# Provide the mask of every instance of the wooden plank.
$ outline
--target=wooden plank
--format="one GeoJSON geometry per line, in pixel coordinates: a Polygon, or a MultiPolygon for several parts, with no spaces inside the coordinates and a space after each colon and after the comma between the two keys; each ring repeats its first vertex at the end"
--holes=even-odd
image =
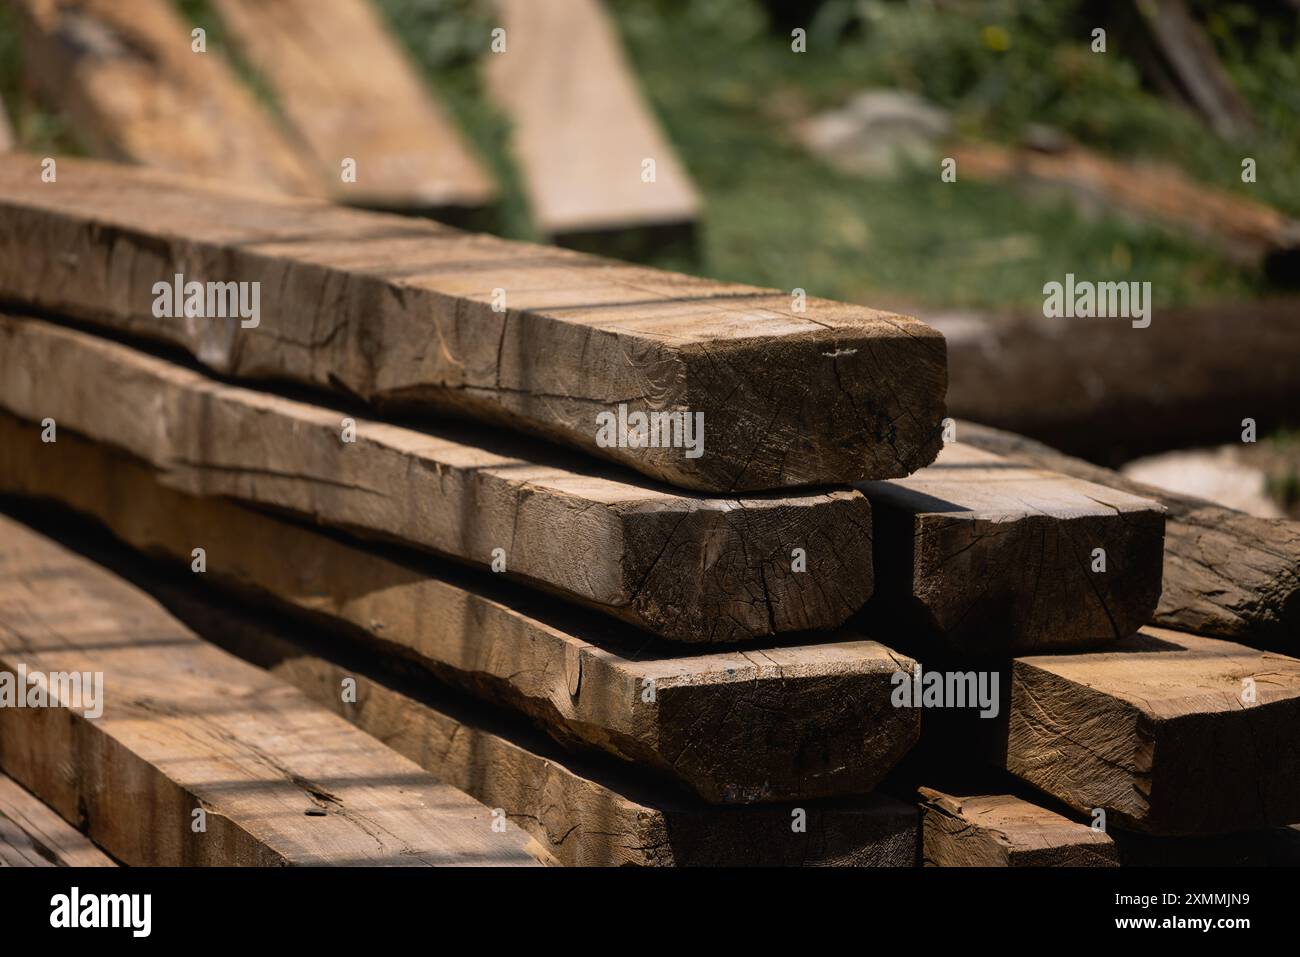
{"type": "Polygon", "coordinates": [[[1162,594],[1152,620],[1162,626],[1296,654],[1300,649],[1300,522],[1257,518],[1204,501],[1133,482],[1118,473],[1060,453],[1030,439],[960,421],[956,430],[964,442],[1002,455],[1011,460],[1053,470],[1157,500],[1167,508],[1162,594]]]}
{"type": "Polygon", "coordinates": [[[1300,822],[1300,737],[1294,732],[1300,717],[1300,660],[1273,653],[1259,652],[1237,644],[1155,628],[1148,628],[1103,652],[1020,657],[1012,665],[1006,733],[995,735],[995,759],[1019,778],[1085,815],[1100,807],[1106,811],[1108,827],[1155,834],[1192,835],[1254,830],[1300,822]]]}
{"type": "Polygon", "coordinates": [[[1049,152],[1028,147],[1014,148],[985,143],[953,144],[947,151],[956,162],[959,176],[974,179],[1007,181],[1035,192],[1062,191],[1085,210],[1106,209],[1116,214],[1164,226],[1183,239],[1190,237],[1212,247],[1234,261],[1254,268],[1274,260],[1281,264],[1300,253],[1300,221],[1249,196],[1201,183],[1170,163],[1124,162],[1078,146],[1049,152]]]}
{"type": "Polygon", "coordinates": [[[349,655],[333,642],[327,651],[309,636],[269,625],[264,617],[239,613],[235,605],[206,600],[196,588],[155,582],[149,586],[192,627],[291,684],[447,782],[454,784],[529,832],[561,864],[573,866],[651,866],[830,865],[888,867],[916,866],[917,816],[915,808],[882,795],[796,803],[718,807],[649,783],[626,767],[567,753],[526,727],[421,678],[376,670],[373,655],[349,655]],[[345,702],[340,693],[345,677],[355,681],[356,702],[345,702]]]}
{"type": "Polygon", "coordinates": [[[26,65],[37,89],[72,120],[77,134],[98,155],[192,175],[230,181],[246,187],[307,195],[321,193],[321,184],[294,145],[283,137],[217,51],[193,52],[191,29],[165,0],[19,0],[14,4],[22,19],[26,65]]]}
{"type": "Polygon", "coordinates": [[[698,215],[700,200],[686,171],[640,93],[613,26],[598,0],[553,0],[544,4],[527,0],[495,0],[500,22],[505,30],[505,50],[486,54],[487,89],[512,124],[514,154],[539,230],[562,242],[578,235],[631,228],[692,223],[698,215]],[[643,162],[654,161],[654,181],[643,179],[643,162]]]}
{"type": "Polygon", "coordinates": [[[14,676],[81,674],[98,689],[93,699],[65,696],[56,707],[20,707],[0,707],[0,766],[121,862],[129,865],[536,864],[533,841],[515,827],[495,832],[488,809],[433,777],[280,681],[197,638],[146,595],[104,569],[7,518],[0,520],[0,668],[14,676]]]}
{"type": "Polygon", "coordinates": [[[926,867],[1119,867],[1119,856],[1113,840],[1105,833],[1011,794],[985,794],[957,795],[923,787],[919,789],[922,814],[922,858],[926,867]]]}
{"type": "Polygon", "coordinates": [[[536,746],[525,746],[359,675],[357,705],[342,704],[335,690],[342,678],[355,675],[318,658],[300,655],[277,664],[275,674],[315,695],[403,754],[458,785],[527,830],[561,862],[575,866],[618,865],[658,866],[821,865],[888,867],[914,866],[916,835],[916,810],[884,796],[866,795],[847,802],[716,808],[665,795],[536,746]],[[806,832],[792,829],[798,809],[806,832]]]}
{"type": "Polygon", "coordinates": [[[1124,460],[1143,454],[1194,445],[1217,445],[1238,438],[1243,417],[1254,417],[1262,428],[1300,406],[1300,381],[1293,372],[1300,363],[1300,312],[1294,301],[1278,300],[1154,310],[1150,327],[1135,330],[1127,321],[1050,319],[1040,313],[986,314],[957,312],[922,316],[947,337],[950,373],[948,407],[953,416],[1028,435],[1078,456],[1124,460]]]}
{"type": "Polygon", "coordinates": [[[73,828],[45,804],[6,775],[0,772],[0,867],[116,867],[115,863],[82,834],[73,828]]]}
{"type": "Polygon", "coordinates": [[[1179,92],[1220,137],[1234,139],[1256,132],[1257,125],[1248,103],[1236,89],[1216,54],[1212,40],[1194,17],[1183,0],[1141,0],[1134,4],[1179,92]]]}
{"type": "Polygon", "coordinates": [[[939,451],[945,371],[943,338],[915,320],[812,298],[798,314],[787,294],[704,280],[451,230],[436,224],[286,199],[239,197],[145,170],[62,161],[58,182],[33,189],[39,168],[33,157],[0,158],[0,297],[182,346],[220,373],[304,382],[413,410],[463,413],[581,448],[684,487],[725,492],[902,476],[931,461],[939,451]],[[256,329],[225,319],[154,319],[155,284],[179,273],[189,281],[260,282],[260,315],[256,329]],[[697,459],[684,447],[628,448],[602,445],[601,412],[617,418],[620,407],[631,413],[688,411],[705,424],[697,459]]]}
{"type": "Polygon", "coordinates": [[[367,0],[215,0],[214,4],[238,49],[266,82],[283,114],[302,138],[325,179],[335,184],[334,198],[357,205],[400,210],[474,209],[488,205],[495,197],[495,187],[442,106],[429,91],[367,0]],[[343,160],[355,160],[356,182],[341,181],[343,160]]]}
{"type": "Polygon", "coordinates": [[[205,580],[306,615],[313,625],[328,624],[350,636],[360,633],[379,643],[379,653],[399,653],[474,694],[523,711],[563,742],[600,749],[648,768],[711,801],[744,803],[860,793],[870,790],[918,738],[920,711],[891,707],[894,673],[911,673],[914,662],[876,642],[852,637],[754,650],[692,654],[618,624],[503,586],[496,580],[407,554],[382,553],[217,499],[197,498],[170,490],[142,463],[63,431],[55,444],[40,442],[39,427],[0,413],[0,493],[47,497],[95,518],[122,541],[188,573],[196,545],[206,549],[205,580]]]}
{"type": "Polygon", "coordinates": [[[853,489],[744,499],[706,499],[639,482],[634,485],[586,468],[586,463],[532,457],[547,450],[449,430],[419,431],[357,419],[355,442],[342,442],[344,413],[230,385],[111,341],[40,321],[0,316],[0,406],[34,423],[50,417],[61,426],[127,451],[161,469],[164,483],[189,494],[226,496],[287,510],[327,524],[410,544],[480,566],[504,565],[504,574],[573,599],[677,641],[729,641],[840,624],[864,603],[871,590],[870,505],[853,489]],[[795,548],[805,549],[806,572],[791,559],[795,548]]]}
{"type": "Polygon", "coordinates": [[[872,502],[877,583],[873,602],[863,619],[877,624],[891,621],[943,640],[953,651],[981,653],[1002,653],[1083,647],[1125,638],[1148,621],[1161,592],[1163,510],[1156,502],[1042,469],[1021,466],[957,441],[946,445],[935,463],[906,478],[857,486],[872,502]]]}

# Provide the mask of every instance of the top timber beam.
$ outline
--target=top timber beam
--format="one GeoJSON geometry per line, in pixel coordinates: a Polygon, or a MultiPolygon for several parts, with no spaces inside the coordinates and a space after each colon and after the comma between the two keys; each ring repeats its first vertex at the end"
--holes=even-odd
{"type": "Polygon", "coordinates": [[[41,184],[35,157],[0,157],[0,297],[182,346],[211,368],[235,376],[293,381],[334,389],[389,407],[463,414],[563,442],[682,487],[719,493],[903,476],[929,463],[938,454],[947,380],[943,336],[915,319],[812,298],[801,309],[785,293],[711,281],[453,230],[428,223],[286,198],[243,195],[147,170],[63,159],[57,183],[41,184]],[[180,273],[185,283],[258,283],[259,313],[248,319],[155,317],[155,306],[171,316],[161,293],[180,273]],[[638,438],[636,413],[683,412],[677,421],[704,425],[693,437],[678,429],[673,447],[629,447],[638,438]]]}
{"type": "Polygon", "coordinates": [[[18,0],[13,4],[21,16],[26,66],[38,91],[72,120],[75,133],[98,155],[173,171],[232,182],[248,188],[304,195],[321,195],[322,185],[294,144],[281,134],[218,51],[195,50],[191,29],[164,0],[18,0]]]}
{"type": "Polygon", "coordinates": [[[355,205],[398,210],[474,209],[489,205],[495,198],[495,188],[444,110],[428,91],[368,0],[215,0],[215,5],[235,44],[270,88],[283,114],[301,137],[324,175],[335,183],[334,198],[355,205]],[[355,161],[355,182],[343,182],[341,175],[344,160],[355,161]]]}
{"type": "Polygon", "coordinates": [[[631,228],[692,224],[698,215],[699,199],[687,173],[640,94],[613,26],[598,0],[497,0],[496,5],[505,32],[504,43],[485,55],[487,88],[512,123],[514,152],[538,227],[547,235],[562,242],[578,235],[631,228]],[[653,161],[654,177],[647,182],[646,162],[653,161]]]}

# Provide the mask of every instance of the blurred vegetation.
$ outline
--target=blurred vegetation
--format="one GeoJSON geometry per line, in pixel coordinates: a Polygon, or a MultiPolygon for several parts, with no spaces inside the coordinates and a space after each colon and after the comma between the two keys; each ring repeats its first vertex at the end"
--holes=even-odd
{"type": "MultiPolygon", "coordinates": [[[[868,179],[837,172],[796,145],[789,131],[794,120],[840,104],[862,88],[886,86],[910,90],[950,110],[964,137],[1016,143],[1031,125],[1052,127],[1088,146],[1119,156],[1172,161],[1207,183],[1244,193],[1300,216],[1300,40],[1295,9],[1282,0],[1248,3],[1192,0],[1229,73],[1260,119],[1261,131],[1247,142],[1225,143],[1192,114],[1145,88],[1122,29],[1109,28],[1113,4],[1075,0],[767,0],[607,0],[644,90],[706,199],[697,253],[659,252],[648,261],[667,268],[867,303],[967,307],[1037,306],[1044,278],[1071,272],[1099,279],[1150,279],[1159,304],[1245,298],[1273,293],[1261,275],[1153,226],[1083,215],[1065,200],[1029,199],[1010,185],[970,182],[940,183],[936,170],[911,168],[893,179],[868,179]],[[808,53],[790,51],[790,25],[807,27],[808,53]],[[1258,161],[1258,183],[1240,183],[1241,158],[1250,155],[1258,161]],[[1108,53],[1091,53],[1091,29],[1108,26],[1108,53]]],[[[396,32],[501,183],[503,200],[494,228],[510,237],[537,238],[508,148],[509,126],[484,96],[479,67],[494,21],[487,0],[376,0],[396,32]]],[[[0,4],[0,92],[29,149],[77,149],[57,116],[20,101],[21,55],[8,5],[0,4]]],[[[209,32],[209,49],[222,49],[221,27],[207,0],[177,0],[182,14],[209,32]]],[[[269,107],[276,104],[254,73],[236,59],[236,68],[269,107]]]]}
{"type": "Polygon", "coordinates": [[[8,4],[0,0],[0,101],[15,130],[15,134],[25,149],[47,153],[81,155],[84,151],[73,135],[60,115],[38,108],[23,97],[23,50],[15,12],[8,4]]]}
{"type": "Polygon", "coordinates": [[[493,230],[511,238],[537,240],[539,236],[532,222],[517,171],[508,154],[509,126],[504,117],[492,106],[482,86],[479,62],[489,45],[491,31],[496,24],[488,0],[376,0],[413,57],[495,177],[501,193],[493,230]]]}
{"type": "MultiPolygon", "coordinates": [[[[1029,201],[1008,185],[967,182],[942,184],[935,170],[912,169],[893,180],[873,180],[839,173],[806,153],[789,137],[792,118],[840,104],[862,87],[889,86],[911,90],[952,111],[959,131],[969,137],[1015,142],[1030,124],[1051,126],[1095,148],[1123,156],[1144,156],[1176,162],[1204,181],[1243,192],[1300,215],[1300,54],[1293,34],[1245,3],[1219,4],[1208,22],[1227,67],[1264,122],[1262,134],[1249,144],[1229,144],[1215,137],[1197,117],[1148,91],[1112,30],[1105,56],[1090,52],[1093,21],[1082,2],[841,0],[793,5],[807,11],[808,53],[793,54],[786,22],[778,26],[758,0],[614,0],[609,4],[640,81],[707,201],[697,258],[670,253],[649,258],[654,265],[842,299],[978,307],[1041,304],[1043,277],[1071,272],[1101,278],[1150,280],[1160,304],[1249,297],[1270,292],[1261,276],[1156,227],[1082,215],[1065,200],[1029,201]],[[1249,187],[1239,182],[1242,156],[1257,158],[1260,182],[1249,187]]],[[[391,21],[506,185],[505,234],[534,239],[507,153],[508,128],[483,97],[477,65],[494,22],[474,0],[379,0],[391,21]]]]}
{"type": "Polygon", "coordinates": [[[1282,427],[1261,443],[1262,455],[1255,457],[1262,460],[1266,478],[1266,492],[1291,518],[1300,518],[1300,429],[1282,427]]]}

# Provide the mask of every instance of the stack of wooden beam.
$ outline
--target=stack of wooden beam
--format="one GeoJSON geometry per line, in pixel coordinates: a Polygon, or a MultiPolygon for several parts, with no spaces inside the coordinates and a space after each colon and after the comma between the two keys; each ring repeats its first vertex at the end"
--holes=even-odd
{"type": "Polygon", "coordinates": [[[155,171],[61,160],[57,183],[43,183],[34,157],[0,162],[0,496],[33,529],[7,519],[0,540],[0,668],[13,673],[104,675],[103,714],[0,707],[0,771],[124,863],[916,864],[1031,863],[1114,862],[1114,834],[1266,834],[1300,819],[1300,661],[1215,639],[1145,629],[1160,598],[1165,510],[1157,501],[944,438],[944,339],[918,321],[867,309],[687,277],[306,200],[234,193],[155,171]],[[899,692],[922,684],[923,668],[997,681],[995,699],[928,710],[899,692]],[[961,792],[974,758],[993,771],[991,790],[961,792]],[[636,426],[642,417],[661,426],[653,443],[636,426]]]}

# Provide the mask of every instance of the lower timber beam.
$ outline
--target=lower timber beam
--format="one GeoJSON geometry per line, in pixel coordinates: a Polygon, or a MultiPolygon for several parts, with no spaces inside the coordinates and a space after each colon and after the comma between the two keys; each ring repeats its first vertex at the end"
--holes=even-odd
{"type": "Polygon", "coordinates": [[[916,863],[917,819],[916,808],[881,795],[739,807],[711,806],[610,761],[567,754],[520,722],[443,689],[419,675],[385,672],[333,645],[327,652],[314,640],[209,600],[191,585],[154,585],[167,605],[193,628],[293,685],[445,781],[460,788],[531,833],[560,864],[576,866],[777,866],[820,865],[911,867],[916,863]],[[344,701],[343,687],[355,689],[355,701],[344,701]]]}
{"type": "Polygon", "coordinates": [[[418,431],[257,390],[233,386],[114,341],[44,321],[0,315],[0,407],[35,424],[50,419],[63,428],[126,450],[158,468],[162,482],[188,494],[227,496],[369,537],[393,541],[485,568],[599,610],[667,638],[691,642],[739,641],[781,633],[838,626],[861,607],[872,591],[870,503],[847,487],[749,498],[709,497],[669,489],[527,441],[447,426],[418,431]]]}
{"type": "Polygon", "coordinates": [[[920,713],[890,704],[893,674],[910,672],[914,662],[879,643],[846,635],[745,651],[715,650],[699,654],[577,609],[566,609],[506,583],[418,555],[370,547],[220,499],[190,496],[161,485],[155,471],[129,456],[64,430],[55,443],[41,443],[38,427],[0,412],[0,493],[50,499],[96,519],[124,543],[190,572],[196,547],[203,549],[203,579],[347,632],[357,632],[480,696],[525,712],[562,741],[596,747],[651,768],[712,802],[745,803],[861,793],[871,789],[918,738],[920,713]]]}
{"type": "Polygon", "coordinates": [[[543,852],[519,828],[495,829],[489,810],[378,743],[279,680],[196,637],[149,597],[110,572],[10,519],[0,516],[0,687],[23,695],[23,706],[0,707],[0,767],[117,859],[128,865],[417,865],[462,864],[536,865],[543,852]]]}
{"type": "Polygon", "coordinates": [[[116,867],[116,863],[45,804],[5,774],[0,773],[0,867],[116,867]]]}
{"type": "Polygon", "coordinates": [[[1127,637],[1148,621],[1160,595],[1164,516],[1157,502],[1050,471],[1017,464],[959,442],[947,443],[935,463],[904,479],[863,483],[857,487],[872,501],[876,581],[873,600],[862,620],[874,626],[885,622],[934,635],[955,652],[1006,654],[1092,646],[1127,637]]]}
{"type": "Polygon", "coordinates": [[[995,759],[1019,778],[1089,818],[1097,808],[1106,813],[1106,826],[1160,835],[1193,835],[1259,830],[1300,821],[1300,660],[1218,640],[1147,627],[1139,633],[1101,652],[1018,657],[1012,666],[1006,734],[997,736],[995,759]]]}
{"type": "Polygon", "coordinates": [[[957,427],[961,440],[1019,463],[1052,470],[1160,502],[1167,509],[1162,593],[1152,619],[1157,625],[1295,654],[1300,652],[1300,522],[1258,518],[1202,500],[1139,484],[1115,472],[1058,452],[1029,438],[962,421],[957,427]]]}
{"type": "Polygon", "coordinates": [[[1118,855],[1113,841],[1103,832],[1010,794],[955,795],[921,787],[922,851],[924,866],[947,867],[1118,867],[1118,855]]]}

